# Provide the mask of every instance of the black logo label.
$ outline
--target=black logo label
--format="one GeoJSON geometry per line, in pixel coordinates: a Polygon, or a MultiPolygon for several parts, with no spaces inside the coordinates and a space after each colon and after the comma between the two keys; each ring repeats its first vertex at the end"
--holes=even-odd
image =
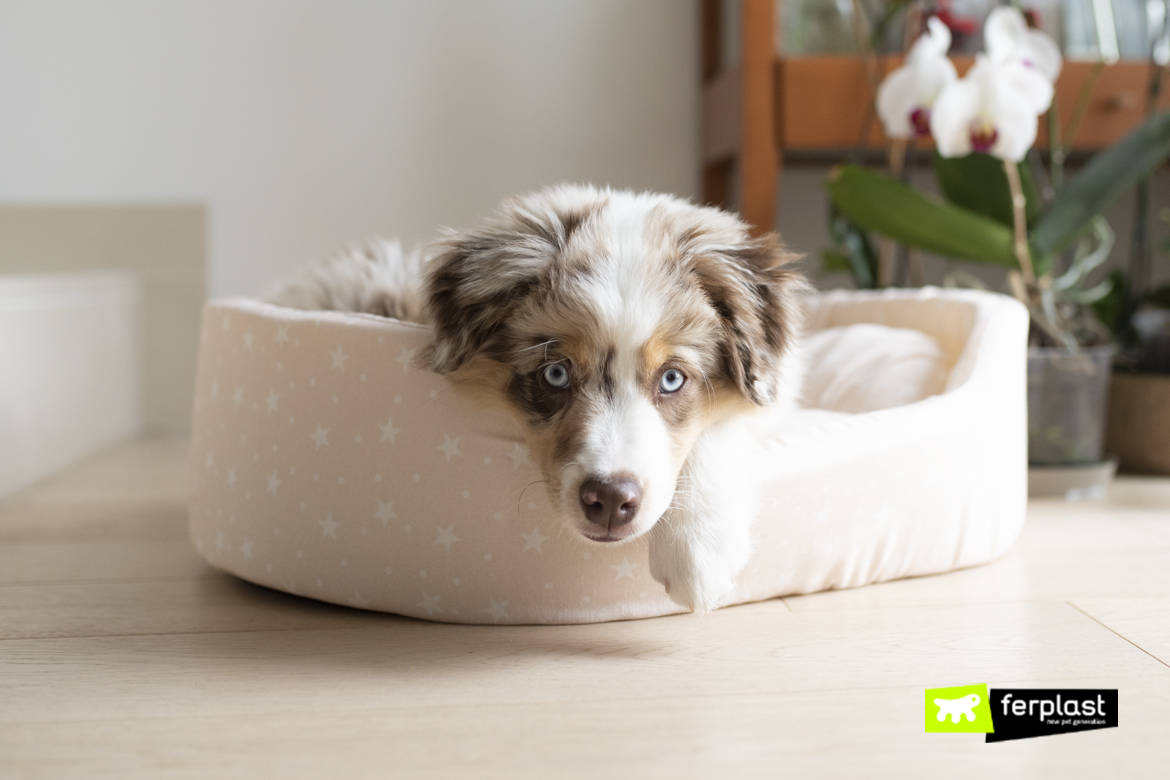
{"type": "Polygon", "coordinates": [[[993,689],[989,691],[990,708],[995,732],[986,734],[986,742],[994,742],[1081,731],[1118,727],[1118,690],[1101,689],[993,689]]]}

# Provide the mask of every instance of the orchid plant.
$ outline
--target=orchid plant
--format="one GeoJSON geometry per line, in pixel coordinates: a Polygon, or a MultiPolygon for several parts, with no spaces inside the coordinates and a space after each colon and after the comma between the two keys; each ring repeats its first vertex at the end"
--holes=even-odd
{"type": "Polygon", "coordinates": [[[880,235],[884,249],[894,242],[951,258],[1007,265],[1010,290],[1030,309],[1037,342],[1075,348],[1107,338],[1107,331],[1092,320],[1089,306],[1109,292],[1110,282],[1089,283],[1089,277],[1108,256],[1114,237],[1101,213],[1170,154],[1170,112],[1155,115],[1121,141],[1094,157],[1075,179],[1058,190],[1049,185],[1047,199],[1041,196],[1034,148],[1040,117],[1051,109],[1055,83],[1063,64],[1059,46],[1049,35],[1029,27],[1023,14],[1013,6],[1000,6],[989,15],[984,28],[985,50],[961,79],[947,55],[951,42],[950,30],[937,18],[928,19],[926,31],[911,45],[903,65],[889,74],[876,91],[876,110],[890,141],[890,176],[850,164],[834,170],[827,185],[835,214],[830,226],[836,248],[825,256],[836,267],[851,268],[860,283],[892,278],[880,267],[891,260],[885,250],[876,257],[865,231],[880,235]],[[907,147],[922,139],[933,140],[936,150],[933,166],[944,200],[924,195],[899,181],[907,147]]]}

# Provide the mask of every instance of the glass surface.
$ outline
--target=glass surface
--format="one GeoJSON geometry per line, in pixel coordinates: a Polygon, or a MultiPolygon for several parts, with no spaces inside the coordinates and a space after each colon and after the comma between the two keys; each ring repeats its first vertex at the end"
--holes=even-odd
{"type": "MultiPolygon", "coordinates": [[[[1025,9],[1033,13],[1038,26],[1059,42],[1068,60],[1096,60],[1115,51],[1121,59],[1147,59],[1151,48],[1150,32],[1159,33],[1166,10],[1166,0],[1031,0],[1023,3],[1025,9]]],[[[777,19],[782,20],[777,50],[786,55],[817,54],[858,54],[853,25],[853,0],[777,0],[777,19]]],[[[987,15],[999,4],[998,0],[952,0],[945,6],[954,19],[952,54],[973,54],[983,50],[982,27],[987,15]]],[[[889,14],[894,6],[887,0],[861,0],[872,30],[885,16],[884,33],[878,37],[875,48],[879,53],[902,52],[907,33],[914,39],[918,30],[907,30],[905,9],[889,14]]],[[[939,8],[940,3],[921,3],[918,7],[939,8]]]]}
{"type": "Polygon", "coordinates": [[[1056,348],[1031,348],[1028,352],[1027,377],[1028,413],[1028,442],[1029,462],[1034,465],[1070,465],[1101,462],[1106,407],[1114,346],[1086,348],[1075,354],[1056,348]]]}

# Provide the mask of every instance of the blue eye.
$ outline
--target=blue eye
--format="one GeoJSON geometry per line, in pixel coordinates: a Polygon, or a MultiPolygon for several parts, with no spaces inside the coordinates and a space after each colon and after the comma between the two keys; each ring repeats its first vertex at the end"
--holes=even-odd
{"type": "Polygon", "coordinates": [[[664,393],[672,393],[676,392],[684,385],[686,378],[682,372],[676,369],[668,369],[662,376],[660,381],[659,390],[664,393]]]}
{"type": "Polygon", "coordinates": [[[549,366],[545,369],[542,375],[545,382],[554,389],[566,389],[570,383],[569,373],[564,365],[557,363],[549,366]]]}

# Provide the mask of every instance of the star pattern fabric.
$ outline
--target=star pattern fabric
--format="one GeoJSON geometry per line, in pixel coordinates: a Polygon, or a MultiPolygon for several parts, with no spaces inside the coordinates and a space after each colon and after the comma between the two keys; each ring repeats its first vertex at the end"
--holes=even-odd
{"type": "Polygon", "coordinates": [[[549,537],[541,535],[539,528],[534,528],[530,534],[519,534],[525,543],[521,551],[534,550],[542,554],[542,543],[548,540],[549,537]]]}
{"type": "Polygon", "coordinates": [[[456,438],[452,439],[447,433],[443,433],[444,442],[436,448],[445,455],[446,461],[449,463],[452,457],[461,457],[462,455],[459,449],[460,438],[456,438]]]}
{"type": "Polygon", "coordinates": [[[643,614],[677,611],[643,565],[644,541],[617,549],[592,548],[591,559],[582,559],[582,543],[553,516],[520,430],[506,418],[467,406],[441,377],[418,368],[414,361],[427,340],[422,328],[366,317],[293,311],[242,301],[209,304],[202,333],[192,452],[197,464],[191,508],[192,537],[209,562],[259,584],[338,604],[451,622],[494,623],[530,622],[533,609],[588,620],[607,604],[631,600],[643,614]],[[567,578],[582,584],[591,600],[564,584],[567,578]],[[630,574],[614,579],[623,563],[630,574]]]}
{"type": "Polygon", "coordinates": [[[373,513],[372,517],[380,519],[384,528],[389,520],[398,518],[393,509],[393,501],[383,502],[380,500],[376,500],[378,505],[378,510],[373,513]]]}
{"type": "MultiPolygon", "coordinates": [[[[206,305],[200,336],[191,447],[190,538],[209,563],[258,584],[326,602],[451,622],[492,624],[573,623],[640,618],[681,612],[651,575],[645,537],[620,545],[590,545],[553,513],[521,431],[512,420],[468,403],[447,381],[415,364],[430,335],[424,327],[366,315],[296,311],[235,298],[206,305]],[[384,524],[371,515],[385,505],[393,513],[384,524]],[[244,349],[244,334],[253,333],[252,349],[244,349]],[[271,393],[279,396],[273,412],[266,402],[271,393]],[[331,367],[340,349],[342,369],[331,367]],[[382,442],[384,422],[393,433],[382,442]]],[[[807,299],[809,330],[860,323],[895,322],[933,336],[956,363],[945,392],[922,403],[857,416],[809,409],[800,429],[782,429],[765,413],[754,418],[760,429],[759,449],[743,462],[766,465],[752,559],[738,579],[733,604],[972,566],[1000,557],[1017,538],[1025,515],[1026,473],[1018,455],[1027,446],[1022,378],[1028,317],[1013,300],[978,292],[925,290],[835,293],[807,299]],[[916,539],[911,550],[898,540],[916,539]]]]}
{"type": "Polygon", "coordinates": [[[454,523],[445,528],[436,525],[438,537],[434,540],[434,544],[443,545],[445,549],[449,552],[452,544],[462,540],[453,533],[454,523]]]}
{"type": "Polygon", "coordinates": [[[392,417],[388,419],[384,425],[379,423],[378,426],[381,431],[380,443],[388,441],[393,445],[396,445],[396,436],[402,429],[394,426],[392,417]]]}

